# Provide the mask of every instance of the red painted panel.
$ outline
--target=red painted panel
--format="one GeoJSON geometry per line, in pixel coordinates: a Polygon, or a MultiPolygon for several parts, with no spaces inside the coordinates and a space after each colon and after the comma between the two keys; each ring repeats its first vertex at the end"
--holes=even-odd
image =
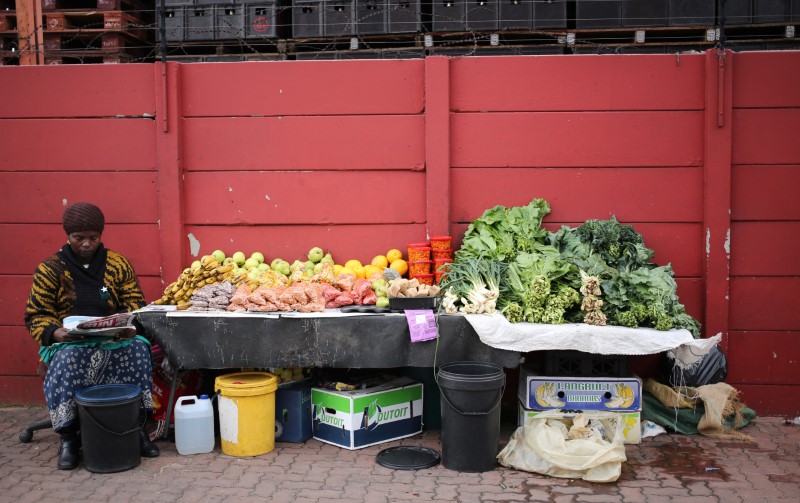
{"type": "Polygon", "coordinates": [[[36,369],[39,358],[38,354],[39,346],[28,333],[27,329],[23,326],[12,327],[0,326],[0,335],[3,341],[3,350],[0,354],[0,374],[7,375],[16,375],[20,376],[31,375],[36,375],[36,369]]]}
{"type": "Polygon", "coordinates": [[[655,56],[647,55],[605,59],[594,56],[547,57],[455,58],[450,62],[452,85],[452,108],[457,111],[595,111],[621,110],[698,110],[703,108],[704,75],[703,70],[705,57],[701,55],[682,55],[678,65],[674,56],[655,56]]]}
{"type": "MultiPolygon", "coordinates": [[[[17,253],[9,254],[8,260],[0,261],[0,274],[32,274],[41,261],[61,248],[66,242],[65,234],[60,224],[32,224],[24,225],[0,224],[0,234],[14,237],[17,253]]],[[[103,234],[103,242],[106,247],[121,253],[129,259],[136,270],[137,274],[160,275],[160,256],[157,224],[135,224],[133,225],[107,225],[103,234]]]]}
{"type": "Polygon", "coordinates": [[[759,166],[745,165],[743,166],[733,166],[732,185],[732,219],[737,220],[800,220],[800,200],[797,196],[797,189],[800,185],[800,165],[780,166],[759,166]]]}
{"type": "Polygon", "coordinates": [[[512,206],[528,204],[535,196],[547,199],[553,209],[547,221],[568,222],[582,222],[590,218],[605,219],[615,214],[620,221],[633,222],[700,222],[703,217],[703,174],[700,168],[662,168],[642,169],[589,168],[579,169],[452,169],[451,174],[451,220],[458,222],[469,222],[480,216],[486,209],[498,204],[512,206]]]}
{"type": "Polygon", "coordinates": [[[800,222],[742,222],[733,224],[731,232],[731,274],[738,276],[800,276],[800,222]]]}
{"type": "Polygon", "coordinates": [[[755,385],[735,383],[731,383],[740,393],[740,400],[749,407],[756,411],[760,417],[779,416],[785,416],[789,418],[797,417],[800,413],[800,386],[792,385],[787,386],[779,385],[755,385]]]}
{"type": "Polygon", "coordinates": [[[12,276],[4,275],[0,275],[0,326],[24,326],[24,320],[25,308],[32,284],[32,279],[31,275],[19,275],[12,276]]]}
{"type": "MultiPolygon", "coordinates": [[[[145,297],[146,302],[149,303],[153,302],[158,299],[163,295],[163,291],[167,284],[162,281],[160,276],[146,276],[137,273],[142,291],[145,297]]],[[[173,277],[169,282],[174,281],[173,277]]]]}
{"type": "Polygon", "coordinates": [[[800,310],[793,306],[800,305],[800,277],[779,278],[771,277],[762,278],[742,277],[732,277],[731,282],[730,293],[731,297],[730,326],[730,331],[772,331],[797,330],[800,326],[800,310]]]}
{"type": "Polygon", "coordinates": [[[103,211],[107,223],[153,223],[159,220],[158,210],[155,172],[113,172],[97,173],[77,172],[66,175],[62,172],[33,173],[29,172],[0,172],[0,186],[14,189],[4,192],[4,202],[0,207],[0,223],[61,223],[65,205],[80,201],[89,201],[99,206],[103,211]],[[128,203],[120,204],[120,192],[134,195],[128,203]]]}
{"type": "Polygon", "coordinates": [[[705,323],[704,319],[705,307],[704,283],[702,279],[698,278],[686,278],[676,277],[677,289],[677,293],[680,301],[684,306],[687,313],[701,323],[701,332],[704,338],[714,335],[709,333],[705,330],[705,323]]]}
{"type": "Polygon", "coordinates": [[[142,171],[155,169],[155,121],[150,119],[56,119],[16,120],[2,119],[0,123],[0,135],[7,147],[0,149],[0,171],[100,171],[119,170],[142,171]]]}
{"type": "Polygon", "coordinates": [[[2,73],[3,92],[6,97],[0,110],[0,118],[93,117],[138,116],[155,114],[155,105],[153,64],[126,64],[122,65],[97,65],[25,66],[10,68],[2,73]]]}
{"type": "MultiPolygon", "coordinates": [[[[279,256],[290,262],[296,259],[305,258],[312,247],[318,246],[330,252],[337,263],[343,263],[350,258],[370,262],[375,255],[384,254],[390,249],[395,248],[405,251],[407,243],[418,242],[426,236],[424,223],[368,226],[362,225],[336,225],[332,226],[314,225],[258,226],[187,226],[187,232],[192,234],[200,243],[198,256],[210,253],[218,248],[229,255],[239,250],[249,255],[255,251],[261,251],[270,261],[279,256]]],[[[185,262],[187,266],[196,258],[189,256],[185,262]]],[[[174,279],[165,278],[168,282],[174,279]]]]}
{"type": "Polygon", "coordinates": [[[728,361],[728,375],[726,380],[731,383],[800,385],[800,331],[785,332],[733,332],[729,334],[728,350],[726,354],[728,361]]]}
{"type": "MultiPolygon", "coordinates": [[[[37,376],[0,376],[0,404],[5,405],[43,405],[45,402],[42,390],[42,384],[41,379],[37,376]]],[[[41,417],[35,417],[32,412],[30,420],[44,419],[47,416],[41,417]]]]}
{"type": "Polygon", "coordinates": [[[189,224],[326,224],[358,223],[371,224],[425,222],[425,173],[408,171],[320,172],[236,172],[192,172],[185,175],[186,204],[185,221],[189,224]]]}
{"type": "Polygon", "coordinates": [[[234,64],[181,65],[181,78],[183,87],[182,104],[183,116],[245,116],[369,114],[416,114],[423,110],[424,65],[422,60],[364,61],[321,61],[248,63],[234,64]]]}
{"type": "Polygon", "coordinates": [[[737,108],[759,108],[800,107],[800,92],[798,92],[798,82],[800,82],[800,52],[794,51],[770,51],[757,53],[741,52],[736,54],[735,63],[733,71],[733,106],[737,108]]]}
{"type": "Polygon", "coordinates": [[[184,121],[184,157],[186,170],[292,170],[424,169],[424,116],[413,116],[398,116],[284,117],[189,119],[184,121]]]}
{"type": "Polygon", "coordinates": [[[451,162],[454,167],[581,167],[606,166],[700,166],[703,159],[702,112],[567,112],[559,113],[543,112],[539,113],[460,113],[451,115],[451,162]]]}
{"type": "Polygon", "coordinates": [[[734,121],[732,145],[732,164],[800,164],[800,143],[795,125],[800,123],[800,108],[787,109],[740,109],[734,110],[734,121]]]}

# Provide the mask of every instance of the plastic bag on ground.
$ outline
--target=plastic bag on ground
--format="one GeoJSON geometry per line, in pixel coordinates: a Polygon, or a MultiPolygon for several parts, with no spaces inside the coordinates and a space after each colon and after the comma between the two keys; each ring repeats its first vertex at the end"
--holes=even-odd
{"type": "Polygon", "coordinates": [[[579,478],[592,482],[612,482],[617,480],[621,473],[621,465],[626,459],[624,440],[624,425],[617,414],[600,411],[590,411],[580,414],[569,414],[552,410],[543,412],[528,420],[525,425],[516,430],[506,446],[497,456],[499,463],[507,467],[562,478],[579,478]],[[584,438],[569,439],[571,429],[575,430],[571,435],[584,438]]]}

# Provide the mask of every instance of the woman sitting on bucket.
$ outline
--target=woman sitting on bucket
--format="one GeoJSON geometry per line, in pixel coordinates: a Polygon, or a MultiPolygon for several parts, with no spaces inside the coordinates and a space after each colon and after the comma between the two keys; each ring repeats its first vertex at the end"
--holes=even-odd
{"type": "MultiPolygon", "coordinates": [[[[125,257],[102,246],[101,237],[104,227],[104,215],[97,206],[87,203],[76,203],[66,208],[63,217],[63,227],[67,235],[67,244],[39,265],[33,276],[33,284],[26,308],[25,325],[40,346],[39,355],[48,366],[43,388],[54,431],[60,434],[58,469],[69,470],[77,467],[79,458],[78,417],[75,395],[80,390],[100,384],[123,383],[138,385],[142,391],[144,409],[153,412],[152,371],[149,341],[135,334],[133,327],[113,339],[89,339],[69,333],[62,321],[70,315],[101,317],[142,308],[146,304],[134,269],[125,257]]],[[[144,427],[140,433],[141,456],[155,457],[160,454],[158,447],[152,443],[144,427]]],[[[142,409],[140,421],[145,422],[147,412],[142,409]]]]}

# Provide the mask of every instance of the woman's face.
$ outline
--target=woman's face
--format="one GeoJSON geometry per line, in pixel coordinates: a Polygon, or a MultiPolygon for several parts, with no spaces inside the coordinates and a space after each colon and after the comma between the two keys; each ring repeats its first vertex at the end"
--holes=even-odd
{"type": "Polygon", "coordinates": [[[68,242],[73,252],[85,263],[90,262],[94,255],[101,241],[101,233],[94,231],[81,231],[79,232],[75,232],[68,235],[68,242]]]}

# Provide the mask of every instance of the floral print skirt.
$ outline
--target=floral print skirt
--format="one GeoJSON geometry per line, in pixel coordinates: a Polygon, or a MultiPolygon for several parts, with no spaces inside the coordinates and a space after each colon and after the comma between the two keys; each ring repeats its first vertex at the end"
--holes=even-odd
{"type": "Polygon", "coordinates": [[[152,365],[149,345],[139,340],[134,340],[131,344],[121,348],[110,350],[105,350],[94,347],[80,346],[66,347],[58,351],[49,363],[48,369],[43,385],[43,389],[54,430],[58,432],[67,427],[78,426],[78,415],[75,394],[81,390],[95,385],[124,383],[138,385],[142,390],[143,407],[149,411],[153,410],[152,383],[152,365]]]}

